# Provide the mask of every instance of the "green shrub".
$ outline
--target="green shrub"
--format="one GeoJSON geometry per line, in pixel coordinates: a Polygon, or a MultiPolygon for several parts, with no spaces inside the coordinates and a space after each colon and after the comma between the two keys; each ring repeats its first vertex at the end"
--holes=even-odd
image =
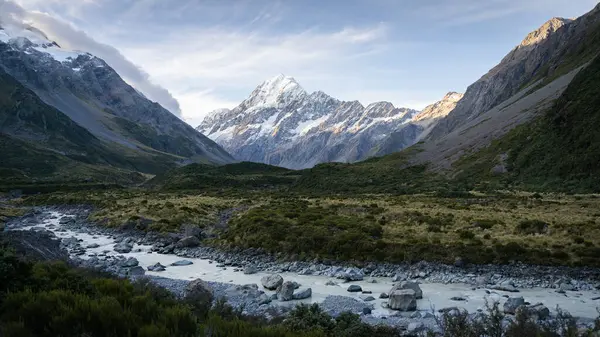
{"type": "Polygon", "coordinates": [[[475,234],[471,231],[467,230],[462,230],[458,232],[460,238],[464,240],[472,240],[475,238],[475,234]]]}
{"type": "Polygon", "coordinates": [[[523,220],[518,224],[516,229],[517,233],[526,235],[541,234],[547,232],[549,225],[545,222],[538,220],[523,220]]]}

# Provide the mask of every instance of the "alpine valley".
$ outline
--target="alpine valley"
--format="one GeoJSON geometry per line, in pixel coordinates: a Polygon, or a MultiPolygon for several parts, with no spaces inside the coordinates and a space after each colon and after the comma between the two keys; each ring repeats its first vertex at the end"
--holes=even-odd
{"type": "MultiPolygon", "coordinates": [[[[510,52],[462,93],[451,92],[419,112],[380,101],[365,106],[357,101],[343,102],[320,91],[307,93],[294,78],[280,74],[262,83],[235,108],[214,111],[195,129],[124,81],[107,62],[84,51],[66,50],[29,22],[20,26],[0,24],[0,336],[265,337],[380,337],[397,336],[600,337],[600,83],[600,4],[587,13],[574,19],[552,18],[524,37],[510,52]]],[[[175,0],[158,13],[161,19],[178,17],[192,8],[175,0]]],[[[158,19],[145,26],[157,33],[158,19]]],[[[351,7],[368,1],[351,1],[339,6],[351,7]]],[[[83,1],[102,9],[103,1],[83,1]]],[[[212,1],[213,10],[228,1],[212,1]]],[[[150,14],[157,8],[140,6],[150,14]]],[[[314,15],[311,10],[294,15],[314,15]]]]}

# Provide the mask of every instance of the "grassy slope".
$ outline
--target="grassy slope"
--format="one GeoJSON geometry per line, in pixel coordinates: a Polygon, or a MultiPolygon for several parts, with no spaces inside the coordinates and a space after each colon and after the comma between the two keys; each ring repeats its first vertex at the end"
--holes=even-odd
{"type": "Polygon", "coordinates": [[[551,109],[542,117],[530,123],[516,128],[500,139],[492,143],[488,148],[460,160],[456,165],[458,181],[476,181],[496,187],[526,188],[532,190],[549,190],[579,192],[596,192],[600,191],[600,151],[600,134],[597,129],[600,124],[600,57],[594,60],[589,66],[580,72],[551,109]],[[510,172],[502,175],[494,175],[490,173],[491,168],[496,165],[501,154],[507,154],[506,165],[510,172]]]}

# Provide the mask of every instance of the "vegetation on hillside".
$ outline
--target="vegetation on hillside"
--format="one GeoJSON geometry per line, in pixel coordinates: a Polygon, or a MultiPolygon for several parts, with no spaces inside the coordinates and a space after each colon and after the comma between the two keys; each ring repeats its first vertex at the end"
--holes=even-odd
{"type": "Polygon", "coordinates": [[[488,148],[464,158],[456,164],[457,175],[456,180],[473,182],[471,187],[477,189],[494,189],[498,188],[523,189],[543,191],[559,191],[581,193],[600,192],[600,134],[596,131],[600,123],[600,56],[579,73],[550,110],[543,116],[527,124],[517,127],[501,138],[493,142],[488,148]],[[502,154],[505,158],[505,163],[508,173],[500,174],[492,174],[492,168],[499,164],[502,154]]]}
{"type": "Polygon", "coordinates": [[[25,185],[33,181],[44,181],[49,184],[82,182],[92,180],[96,182],[129,184],[142,182],[145,178],[138,172],[153,173],[163,172],[172,167],[180,158],[155,151],[141,149],[137,151],[115,143],[109,145],[99,139],[58,110],[46,104],[33,92],[18,82],[0,68],[0,152],[2,156],[0,163],[0,185],[9,188],[25,185]]]}

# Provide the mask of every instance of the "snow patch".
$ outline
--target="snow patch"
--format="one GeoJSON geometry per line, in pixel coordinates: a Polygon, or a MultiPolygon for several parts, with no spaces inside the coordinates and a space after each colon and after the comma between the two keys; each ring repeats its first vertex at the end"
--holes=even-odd
{"type": "Polygon", "coordinates": [[[254,90],[251,96],[246,101],[248,104],[248,108],[276,107],[280,103],[290,102],[296,100],[303,95],[306,95],[306,93],[295,80],[294,78],[282,75],[279,75],[266,81],[254,90]]]}
{"type": "Polygon", "coordinates": [[[328,114],[319,118],[312,120],[303,121],[299,123],[295,129],[291,131],[291,133],[297,136],[301,136],[308,133],[313,128],[317,127],[329,119],[330,115],[328,114]]]}
{"type": "Polygon", "coordinates": [[[274,131],[276,124],[275,124],[277,117],[277,113],[276,113],[271,116],[264,122],[260,125],[260,132],[255,136],[258,137],[265,135],[272,134],[274,131]]]}
{"type": "Polygon", "coordinates": [[[53,58],[61,63],[68,60],[73,60],[77,58],[81,53],[73,51],[69,51],[56,47],[41,47],[37,46],[32,48],[39,51],[48,54],[53,58]]]}
{"type": "Polygon", "coordinates": [[[230,127],[220,130],[217,131],[208,135],[207,136],[214,141],[229,141],[233,137],[233,133],[236,127],[237,126],[230,126],[230,127]]]}

